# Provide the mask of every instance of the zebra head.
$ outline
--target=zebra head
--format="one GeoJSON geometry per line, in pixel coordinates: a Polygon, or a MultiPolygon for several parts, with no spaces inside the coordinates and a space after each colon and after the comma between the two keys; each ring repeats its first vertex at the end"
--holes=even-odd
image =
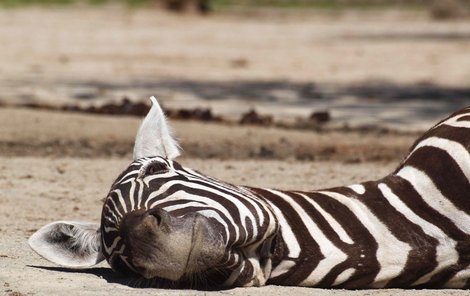
{"type": "Polygon", "coordinates": [[[29,240],[31,247],[43,257],[60,265],[77,268],[88,267],[106,259],[113,269],[122,273],[136,275],[159,282],[171,282],[177,286],[194,285],[194,279],[198,279],[205,287],[251,285],[264,285],[271,271],[271,257],[275,239],[279,227],[270,205],[249,188],[229,184],[184,167],[174,160],[181,153],[158,103],[152,96],[152,108],[140,126],[134,148],[134,160],[120,175],[113,184],[104,202],[100,225],[91,223],[63,221],[51,223],[38,230],[29,240]]]}

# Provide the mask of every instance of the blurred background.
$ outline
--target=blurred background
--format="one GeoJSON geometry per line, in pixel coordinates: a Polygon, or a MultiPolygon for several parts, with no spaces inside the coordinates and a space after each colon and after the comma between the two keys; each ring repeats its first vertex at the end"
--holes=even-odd
{"type": "Polygon", "coordinates": [[[383,125],[396,129],[424,129],[444,115],[470,103],[470,1],[463,0],[165,0],[0,0],[0,102],[4,104],[104,113],[136,113],[143,116],[145,110],[131,110],[134,103],[148,102],[148,95],[156,95],[172,116],[239,121],[284,125],[307,128],[328,122],[329,126],[368,126],[383,125]]]}
{"type": "MultiPolygon", "coordinates": [[[[0,144],[0,150],[9,151],[13,148],[37,144],[38,150],[54,151],[65,137],[57,135],[57,142],[50,142],[44,131],[73,124],[71,114],[86,113],[110,116],[142,116],[148,111],[149,95],[156,95],[171,119],[214,123],[214,127],[248,125],[287,130],[299,130],[320,133],[331,131],[384,134],[388,133],[417,135],[445,116],[470,103],[470,0],[458,0],[176,0],[0,0],[0,104],[5,107],[4,130],[9,126],[25,125],[18,114],[18,125],[9,116],[13,107],[53,111],[67,116],[55,122],[52,115],[42,115],[53,121],[47,126],[33,123],[20,132],[10,130],[0,144]]],[[[265,145],[254,153],[241,155],[262,155],[273,157],[288,149],[282,145],[287,141],[281,139],[279,153],[265,145]]],[[[217,157],[236,154],[227,149],[208,153],[203,143],[198,155],[217,157]]],[[[119,153],[124,154],[131,145],[132,133],[119,153]]],[[[78,154],[90,144],[72,145],[78,154]]],[[[193,133],[188,133],[184,138],[199,138],[193,133]]],[[[103,146],[112,146],[113,135],[103,146]]],[[[35,153],[36,148],[31,148],[24,154],[35,153]]],[[[227,147],[237,144],[230,141],[227,147]]]]}
{"type": "MultiPolygon", "coordinates": [[[[46,263],[30,250],[25,240],[39,227],[54,220],[80,220],[99,221],[102,203],[114,178],[130,163],[136,130],[149,107],[149,95],[155,95],[163,106],[183,150],[182,164],[228,182],[281,189],[308,190],[349,184],[379,178],[393,171],[422,132],[451,113],[470,104],[470,0],[127,0],[0,0],[0,189],[0,244],[3,290],[7,295],[41,294],[46,295],[109,295],[110,288],[119,295],[129,295],[128,287],[106,265],[83,272],[67,272],[41,269],[46,263]]],[[[221,293],[265,295],[285,293],[294,295],[311,292],[294,288],[267,287],[263,289],[225,291],[221,293]]],[[[169,294],[164,290],[133,289],[133,295],[169,294]]],[[[358,295],[355,291],[332,291],[346,295],[358,295]]],[[[467,291],[451,291],[460,295],[468,295],[467,291]]],[[[408,295],[417,295],[421,291],[407,291],[408,295]]]]}

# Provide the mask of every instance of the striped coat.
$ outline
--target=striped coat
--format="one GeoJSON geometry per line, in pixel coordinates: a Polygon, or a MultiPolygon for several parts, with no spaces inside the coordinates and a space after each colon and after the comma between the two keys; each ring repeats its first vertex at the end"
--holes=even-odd
{"type": "MultiPolygon", "coordinates": [[[[100,247],[99,252],[115,270],[148,278],[159,284],[170,282],[175,286],[224,287],[263,285],[268,284],[316,287],[359,288],[376,288],[393,287],[468,288],[470,284],[470,204],[467,200],[470,194],[470,107],[455,113],[426,132],[411,148],[410,152],[395,171],[382,179],[347,186],[314,191],[288,191],[232,185],[184,167],[167,155],[176,153],[171,143],[158,151],[137,154],[134,161],[115,181],[104,204],[99,235],[100,247]]],[[[139,134],[147,127],[145,120],[139,134]]]]}

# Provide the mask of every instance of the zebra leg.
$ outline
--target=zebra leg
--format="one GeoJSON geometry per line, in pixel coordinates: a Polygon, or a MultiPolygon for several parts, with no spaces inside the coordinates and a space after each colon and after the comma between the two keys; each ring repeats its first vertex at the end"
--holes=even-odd
{"type": "Polygon", "coordinates": [[[74,268],[86,268],[95,265],[104,260],[104,257],[101,251],[101,234],[99,224],[87,222],[63,221],[58,221],[46,225],[33,234],[28,241],[31,248],[40,255],[46,259],[52,262],[62,266],[74,268]]]}

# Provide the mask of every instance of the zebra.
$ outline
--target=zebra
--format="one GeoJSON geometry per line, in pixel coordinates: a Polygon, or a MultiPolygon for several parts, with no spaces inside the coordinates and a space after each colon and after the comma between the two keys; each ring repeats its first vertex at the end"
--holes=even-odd
{"type": "Polygon", "coordinates": [[[69,221],[57,221],[42,227],[29,238],[29,245],[41,256],[59,265],[74,268],[88,268],[106,259],[114,271],[148,280],[157,286],[217,289],[244,286],[278,285],[352,289],[375,288],[468,288],[470,284],[470,153],[470,107],[457,112],[435,125],[413,144],[408,154],[395,171],[381,179],[340,187],[311,191],[289,191],[233,185],[185,167],[175,161],[181,150],[156,99],[151,97],[152,106],[137,132],[132,162],[113,183],[102,208],[101,223],[69,221]]]}

